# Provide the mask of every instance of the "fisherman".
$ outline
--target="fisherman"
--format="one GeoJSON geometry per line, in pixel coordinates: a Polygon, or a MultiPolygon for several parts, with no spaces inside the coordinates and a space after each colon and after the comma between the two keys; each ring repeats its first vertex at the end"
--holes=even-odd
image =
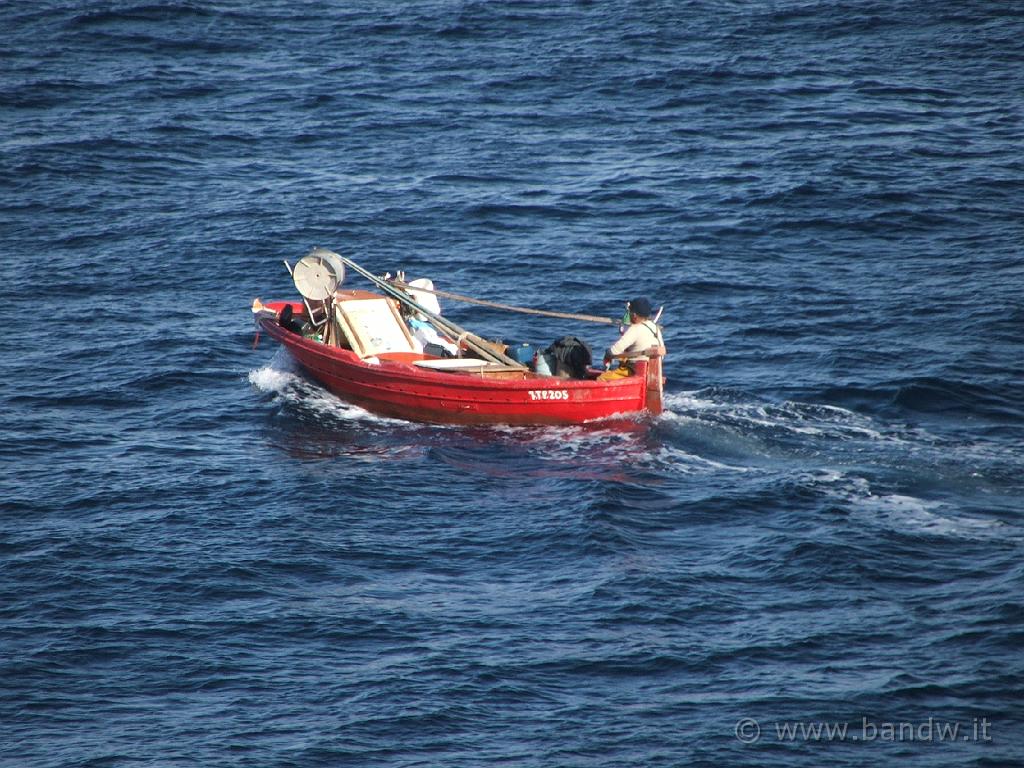
{"type": "Polygon", "coordinates": [[[660,329],[655,322],[651,320],[651,303],[645,298],[636,298],[627,303],[628,326],[617,342],[607,349],[604,355],[604,363],[606,370],[614,358],[620,358],[620,367],[605,372],[597,378],[601,381],[609,381],[632,375],[634,371],[633,361],[648,359],[648,351],[653,347],[657,347],[660,355],[665,355],[665,347],[660,329]]]}

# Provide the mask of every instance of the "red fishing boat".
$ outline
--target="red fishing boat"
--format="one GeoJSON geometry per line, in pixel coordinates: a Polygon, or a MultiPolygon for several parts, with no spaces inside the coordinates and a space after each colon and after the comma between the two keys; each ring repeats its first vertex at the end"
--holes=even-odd
{"type": "Polygon", "coordinates": [[[294,267],[293,276],[304,301],[253,302],[256,327],[281,343],[307,374],[340,398],[380,415],[421,422],[475,424],[575,424],[627,414],[662,412],[661,348],[651,348],[648,359],[634,361],[633,374],[609,381],[598,381],[601,371],[588,368],[580,379],[544,374],[504,354],[502,350],[442,319],[412,297],[424,298],[424,292],[404,291],[365,272],[351,261],[319,248],[294,267]],[[400,307],[408,302],[419,319],[431,316],[446,339],[473,357],[449,357],[434,345],[420,343],[400,307]],[[337,289],[339,261],[355,268],[384,290],[380,293],[337,289]],[[329,273],[326,278],[316,273],[318,269],[329,273]]]}

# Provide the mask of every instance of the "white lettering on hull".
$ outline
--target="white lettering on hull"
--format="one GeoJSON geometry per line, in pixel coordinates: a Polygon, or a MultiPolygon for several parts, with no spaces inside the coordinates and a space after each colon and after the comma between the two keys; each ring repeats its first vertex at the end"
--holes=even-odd
{"type": "Polygon", "coordinates": [[[569,400],[569,394],[568,390],[529,390],[528,393],[532,401],[533,400],[569,400]]]}

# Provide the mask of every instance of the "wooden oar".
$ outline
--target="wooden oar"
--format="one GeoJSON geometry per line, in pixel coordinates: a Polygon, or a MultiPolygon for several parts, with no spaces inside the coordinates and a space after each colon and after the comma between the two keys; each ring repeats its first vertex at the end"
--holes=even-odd
{"type": "Polygon", "coordinates": [[[393,284],[405,289],[433,294],[456,301],[494,308],[502,310],[535,315],[603,324],[614,325],[620,321],[607,317],[522,307],[484,300],[442,290],[416,287],[402,281],[393,281],[393,284]]]}

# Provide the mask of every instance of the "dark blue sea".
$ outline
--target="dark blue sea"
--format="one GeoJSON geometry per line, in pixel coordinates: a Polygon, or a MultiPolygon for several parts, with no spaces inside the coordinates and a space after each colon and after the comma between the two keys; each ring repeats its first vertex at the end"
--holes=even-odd
{"type": "MultiPolygon", "coordinates": [[[[1024,6],[1016,2],[911,0],[366,2],[10,1],[0,17],[0,365],[0,767],[9,768],[176,766],[574,766],[1024,766],[1024,6]],[[271,338],[255,347],[250,302],[298,297],[285,268],[317,245],[337,250],[378,274],[403,269],[442,288],[506,303],[615,317],[639,294],[664,307],[668,384],[664,415],[573,428],[443,427],[386,420],[340,401],[303,375],[271,338]]],[[[446,316],[484,335],[547,343],[577,334],[599,351],[615,340],[614,328],[444,303],[446,316]]]]}

